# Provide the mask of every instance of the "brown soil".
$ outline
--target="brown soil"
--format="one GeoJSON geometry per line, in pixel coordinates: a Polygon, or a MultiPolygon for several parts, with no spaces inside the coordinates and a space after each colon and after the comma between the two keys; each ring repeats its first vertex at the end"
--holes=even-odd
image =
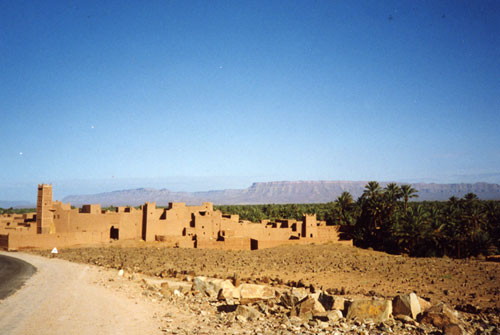
{"type": "MultiPolygon", "coordinates": [[[[334,244],[299,246],[287,246],[255,251],[232,251],[167,248],[158,243],[152,244],[145,244],[135,243],[133,247],[129,245],[115,245],[110,247],[70,249],[61,250],[57,257],[81,263],[87,263],[155,276],[165,277],[186,273],[216,277],[230,278],[236,275],[241,281],[262,282],[274,285],[282,283],[294,285],[294,282],[332,290],[337,294],[345,294],[349,296],[364,295],[372,295],[392,297],[400,293],[416,292],[420,296],[429,299],[433,302],[442,301],[452,305],[472,304],[481,308],[500,307],[500,264],[478,260],[458,260],[446,258],[413,258],[334,244]]],[[[49,251],[39,251],[38,254],[47,255],[49,251]]]]}

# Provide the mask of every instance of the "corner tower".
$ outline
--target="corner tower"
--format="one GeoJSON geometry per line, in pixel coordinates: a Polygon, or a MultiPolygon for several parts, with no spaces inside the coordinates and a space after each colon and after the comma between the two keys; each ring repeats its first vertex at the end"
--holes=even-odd
{"type": "Polygon", "coordinates": [[[37,213],[36,217],[37,227],[37,234],[54,233],[54,226],[52,208],[52,185],[42,184],[38,184],[37,207],[37,213]]]}

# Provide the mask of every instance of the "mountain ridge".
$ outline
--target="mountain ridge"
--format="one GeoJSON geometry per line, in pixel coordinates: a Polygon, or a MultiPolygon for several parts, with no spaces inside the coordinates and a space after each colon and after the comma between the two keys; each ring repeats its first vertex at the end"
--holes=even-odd
{"type": "MultiPolygon", "coordinates": [[[[288,181],[254,182],[246,189],[230,189],[188,192],[177,192],[166,189],[142,188],[121,190],[85,195],[70,195],[63,198],[62,202],[70,202],[74,205],[79,206],[85,204],[98,203],[104,206],[120,206],[127,205],[136,206],[148,202],[156,202],[158,206],[166,206],[170,202],[184,202],[191,205],[208,201],[218,205],[245,204],[260,204],[273,203],[277,204],[292,203],[317,203],[333,201],[344,191],[350,192],[355,199],[361,195],[368,181],[324,181],[288,181]]],[[[412,183],[413,187],[418,190],[419,200],[446,200],[452,196],[460,197],[470,192],[476,193],[481,200],[500,200],[500,185],[482,182],[475,183],[457,183],[449,184],[427,183],[412,183]]],[[[385,187],[389,182],[380,182],[381,187],[385,187]]],[[[397,183],[401,185],[407,183],[397,183]]]]}

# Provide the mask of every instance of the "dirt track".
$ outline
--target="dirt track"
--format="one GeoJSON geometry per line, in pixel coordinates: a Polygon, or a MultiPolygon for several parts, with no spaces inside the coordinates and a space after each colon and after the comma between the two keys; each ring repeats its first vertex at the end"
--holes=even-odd
{"type": "Polygon", "coordinates": [[[38,270],[25,284],[23,288],[4,300],[0,302],[0,334],[21,334],[25,335],[36,334],[162,334],[160,328],[162,324],[152,316],[159,314],[154,305],[147,303],[142,299],[134,297],[133,290],[118,290],[114,291],[105,286],[110,277],[116,277],[116,271],[109,272],[94,267],[72,263],[57,259],[52,259],[19,253],[7,255],[22,259],[36,266],[38,270]]]}
{"type": "MultiPolygon", "coordinates": [[[[164,248],[159,244],[153,244],[146,247],[123,247],[72,249],[63,250],[58,257],[77,262],[94,264],[117,269],[122,268],[126,271],[168,277],[176,272],[227,278],[231,277],[235,274],[243,281],[269,282],[273,284],[300,280],[307,285],[311,284],[351,296],[362,295],[373,295],[391,297],[401,293],[415,292],[420,296],[429,298],[433,301],[443,301],[452,305],[471,304],[484,308],[493,307],[500,307],[500,264],[477,260],[457,260],[445,258],[412,258],[332,244],[303,246],[283,247],[254,251],[230,251],[164,248]]],[[[47,255],[47,251],[39,253],[47,255]]]]}

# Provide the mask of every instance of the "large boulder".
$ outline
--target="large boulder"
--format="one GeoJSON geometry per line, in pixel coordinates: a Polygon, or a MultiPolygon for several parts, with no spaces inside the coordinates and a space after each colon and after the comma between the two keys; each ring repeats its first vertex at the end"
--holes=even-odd
{"type": "Polygon", "coordinates": [[[439,304],[432,306],[419,316],[417,320],[421,323],[430,324],[442,330],[447,326],[451,324],[460,324],[459,316],[457,312],[449,307],[443,303],[439,303],[439,304]]]}
{"type": "Polygon", "coordinates": [[[357,318],[362,319],[370,319],[376,322],[382,322],[388,320],[392,313],[392,303],[390,300],[374,299],[372,300],[355,300],[349,305],[346,317],[349,319],[357,318]]]}
{"type": "Polygon", "coordinates": [[[290,291],[286,291],[281,295],[280,300],[283,305],[288,308],[293,308],[300,302],[304,300],[308,297],[308,293],[305,288],[297,288],[293,287],[290,291]]]}
{"type": "Polygon", "coordinates": [[[201,276],[193,278],[193,289],[197,290],[201,292],[210,297],[215,298],[222,297],[226,299],[239,299],[239,290],[235,288],[231,281],[222,279],[213,278],[209,278],[201,276]]]}
{"type": "Polygon", "coordinates": [[[207,277],[199,276],[198,276],[193,279],[193,290],[195,290],[207,295],[208,296],[213,296],[217,294],[219,293],[215,291],[213,285],[209,284],[209,280],[207,277]]]}
{"type": "Polygon", "coordinates": [[[327,311],[332,310],[335,302],[335,300],[334,296],[321,292],[319,295],[318,300],[323,306],[327,311]]]}
{"type": "Polygon", "coordinates": [[[302,300],[293,310],[292,308],[291,317],[295,314],[301,318],[309,320],[313,318],[314,316],[319,315],[324,315],[326,311],[322,304],[320,303],[314,295],[311,295],[304,300],[302,300]]]}
{"type": "Polygon", "coordinates": [[[344,311],[345,309],[346,303],[346,299],[342,297],[336,296],[334,298],[334,302],[332,308],[332,310],[337,310],[344,311]]]}
{"type": "Polygon", "coordinates": [[[422,298],[417,296],[420,305],[421,313],[422,313],[429,309],[433,305],[430,302],[422,298]]]}
{"type": "Polygon", "coordinates": [[[261,300],[266,300],[271,299],[275,297],[275,291],[267,285],[249,284],[241,284],[237,289],[239,295],[240,303],[245,304],[252,303],[261,300]]]}
{"type": "Polygon", "coordinates": [[[421,308],[418,299],[417,295],[414,293],[409,293],[411,294],[399,295],[394,298],[392,302],[393,314],[396,315],[404,315],[412,317],[414,319],[416,319],[417,315],[421,313],[421,308]]]}

